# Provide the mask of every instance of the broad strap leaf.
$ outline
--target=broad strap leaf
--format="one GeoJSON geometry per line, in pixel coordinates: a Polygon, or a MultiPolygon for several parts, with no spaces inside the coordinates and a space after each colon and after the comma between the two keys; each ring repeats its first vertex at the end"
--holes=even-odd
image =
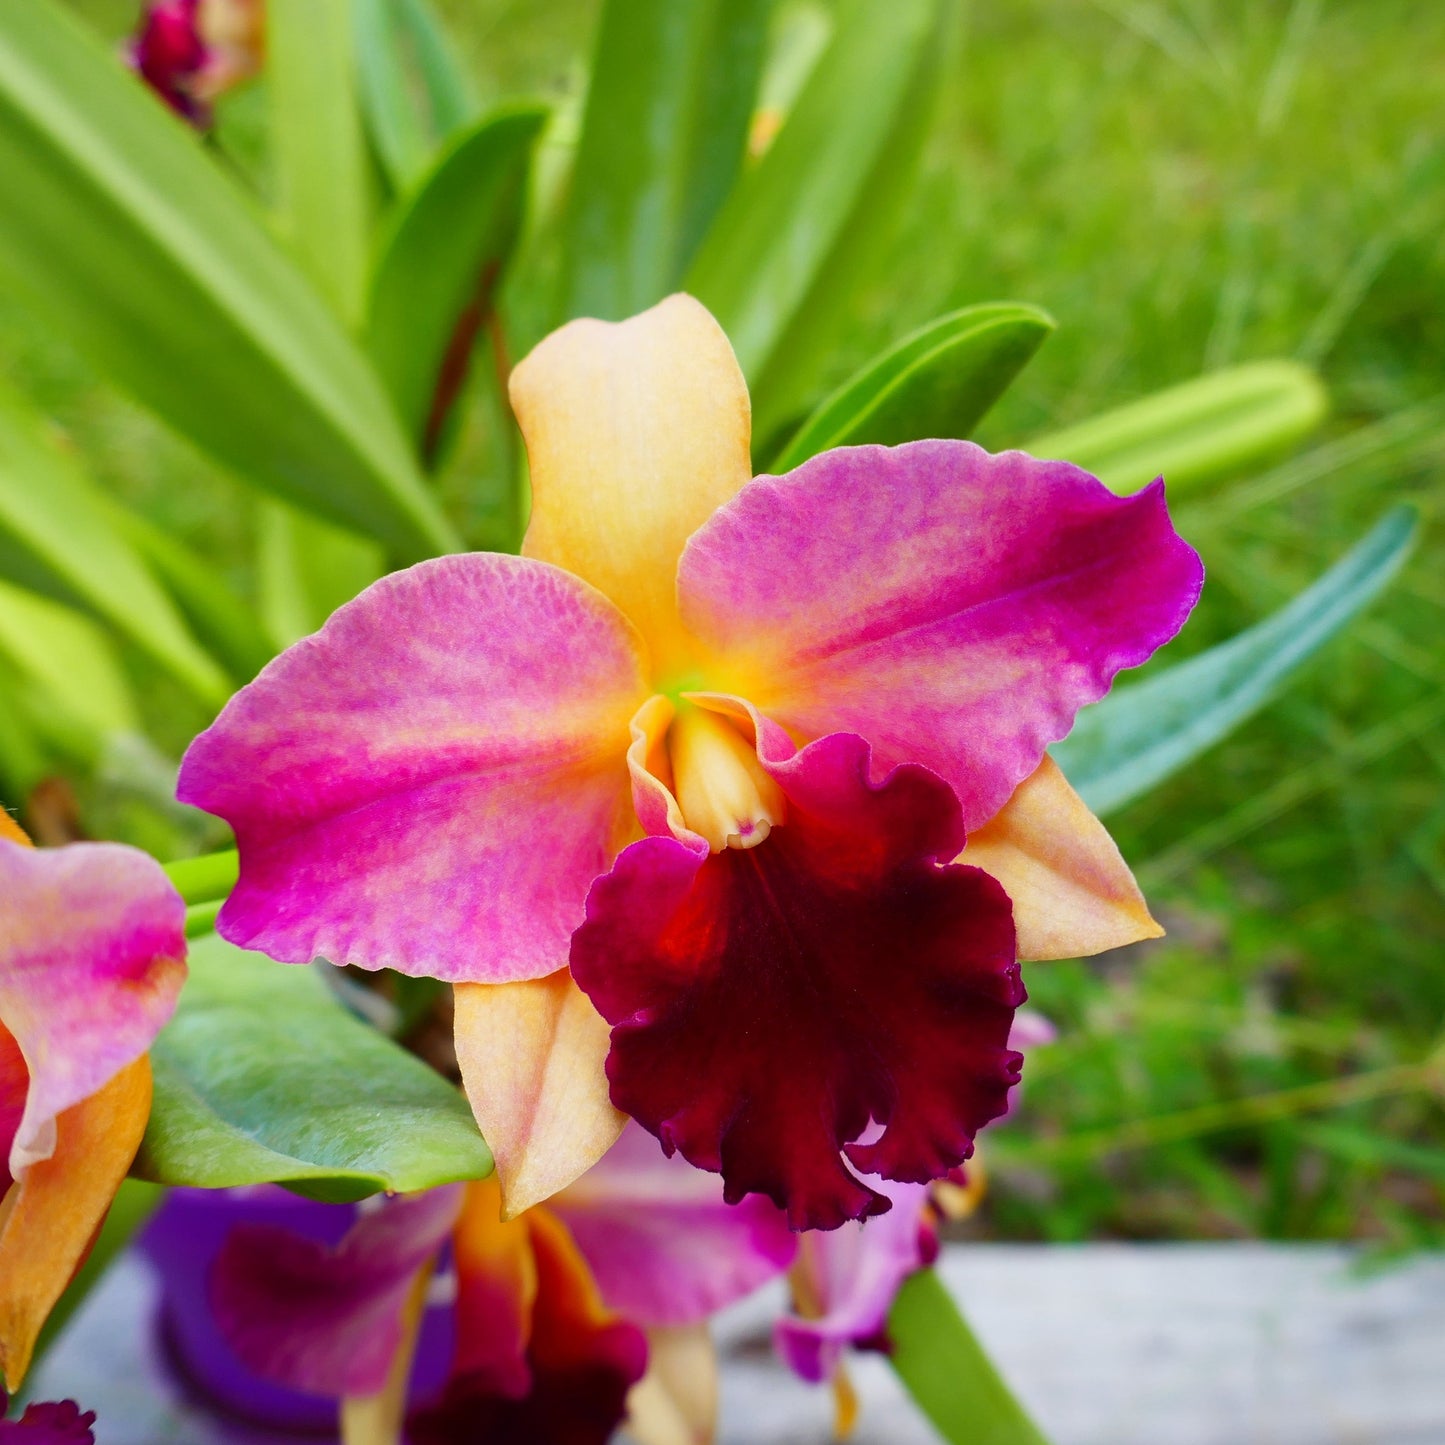
{"type": "Polygon", "coordinates": [[[771,465],[772,472],[786,472],[817,453],[838,446],[874,443],[892,445],[928,438],[966,438],[1056,325],[1040,308],[1016,303],[987,303],[950,312],[905,337],[857,372],[821,403],[771,465]]]}
{"type": "Polygon", "coordinates": [[[277,964],[258,954],[241,951],[212,934],[191,945],[190,974],[175,1017],[158,1038],[152,1052],[156,1099],[134,1173],[154,1182],[215,1188],[274,1181],[329,1201],[355,1199],[377,1192],[411,1192],[490,1174],[492,1161],[461,1092],[419,1060],[343,1009],[315,969],[277,964]]]}
{"type": "Polygon", "coordinates": [[[1169,778],[1248,719],[1278,693],[1290,675],[1334,638],[1385,588],[1406,559],[1418,528],[1414,508],[1402,506],[1391,509],[1373,530],[1315,583],[1270,617],[1226,642],[1131,685],[1120,687],[1080,714],[1071,734],[1050,751],[1091,810],[1100,815],[1115,811],[1169,778]]]}
{"type": "Polygon", "coordinates": [[[949,1445],[1048,1445],[1045,1439],[993,1365],[937,1273],[929,1268],[912,1274],[901,1289],[889,1315],[886,1331],[890,1342],[890,1363],[917,1405],[949,1445]]]}
{"type": "Polygon", "coordinates": [[[1183,490],[1219,480],[1286,453],[1318,427],[1328,412],[1328,396],[1316,372],[1292,360],[1265,360],[1213,372],[1026,443],[1024,449],[1039,457],[1065,459],[1092,472],[1117,492],[1133,492],[1163,474],[1173,501],[1183,490]]]}
{"type": "Polygon", "coordinates": [[[415,467],[404,433],[372,368],[315,290],[271,237],[254,208],[203,150],[197,137],[120,65],[117,58],[54,0],[0,6],[0,172],[6,179],[6,204],[0,218],[0,271],[109,378],[246,481],[388,544],[411,559],[449,549],[455,539],[415,467]]]}
{"type": "Polygon", "coordinates": [[[740,169],[758,87],[773,0],[608,0],[603,9],[570,198],[564,300],[565,315],[618,320],[647,308],[675,288],[740,169]]]}

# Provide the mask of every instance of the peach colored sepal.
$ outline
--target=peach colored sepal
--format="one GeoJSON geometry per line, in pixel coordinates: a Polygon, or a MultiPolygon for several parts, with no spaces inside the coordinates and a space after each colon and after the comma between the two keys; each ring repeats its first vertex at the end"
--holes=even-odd
{"type": "Polygon", "coordinates": [[[504,1219],[511,1219],[570,1184],[604,1155],[620,1135],[627,1118],[610,1101],[605,1065],[609,1047],[609,1027],[564,969],[542,979],[496,985],[463,983],[455,986],[455,1043],[465,1088],[480,1129],[494,1156],[504,1219]]]}
{"type": "Polygon", "coordinates": [[[971,837],[959,861],[979,867],[999,880],[1013,902],[1019,959],[1037,961],[1088,956],[1164,933],[1152,917],[1129,868],[1102,824],[1089,810],[1048,756],[1016,790],[1000,812],[971,837]]]}
{"type": "Polygon", "coordinates": [[[29,1166],[0,1203],[0,1364],[8,1390],[17,1390],[29,1366],[36,1340],[53,1306],[84,1259],[139,1146],[149,1116],[152,1088],[149,1060],[145,1055],[124,1068],[98,1092],[58,1116],[56,1146],[52,1157],[29,1166]]]}
{"type": "Polygon", "coordinates": [[[418,1273],[406,1300],[402,1315],[402,1337],[383,1388],[375,1394],[343,1398],[339,1408],[339,1431],[342,1445],[401,1445],[407,1401],[407,1389],[423,1318],[435,1261],[430,1259],[418,1273]]]}
{"type": "Polygon", "coordinates": [[[642,1445],[711,1445],[715,1434],[718,1397],[718,1370],[716,1353],[706,1322],[673,1328],[647,1329],[648,1367],[646,1375],[632,1388],[627,1400],[627,1430],[642,1445]]]}
{"type": "Polygon", "coordinates": [[[676,581],[678,559],[689,536],[750,479],[750,404],[744,380],[725,334],[704,307],[688,296],[674,295],[640,315],[618,323],[576,319],[542,341],[512,372],[509,395],[527,444],[534,500],[523,555],[556,564],[580,576],[604,592],[642,630],[662,675],[688,666],[689,645],[677,616],[676,581]]]}
{"type": "Polygon", "coordinates": [[[31,846],[31,841],[26,833],[2,806],[0,806],[0,839],[4,839],[24,845],[31,846]]]}

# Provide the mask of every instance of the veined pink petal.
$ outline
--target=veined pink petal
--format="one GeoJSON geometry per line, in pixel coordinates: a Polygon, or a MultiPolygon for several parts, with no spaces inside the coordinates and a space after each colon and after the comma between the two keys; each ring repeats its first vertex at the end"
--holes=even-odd
{"type": "Polygon", "coordinates": [[[420,1269],[439,1251],[459,1215],[464,1187],[455,1185],[388,1201],[361,1215],[335,1249],[274,1225],[239,1225],[229,1234],[212,1268],[209,1291],[216,1321],[229,1346],[250,1370],[277,1384],[326,1396],[370,1395],[382,1390],[403,1333],[403,1310],[420,1269]]]}
{"type": "MultiPolygon", "coordinates": [[[[701,841],[654,835],[631,845],[589,894],[587,920],[572,938],[572,974],[613,1028],[608,1066],[613,1102],[697,1166],[722,1172],[729,1202],[758,1191],[786,1210],[794,1228],[828,1228],[886,1210],[890,1203],[845,1167],[839,1153],[865,1173],[918,1182],[939,1177],[971,1153],[974,1133],[1002,1111],[1020,1059],[1005,1046],[1013,1011],[1022,1000],[1009,903],[999,884],[974,868],[939,865],[956,854],[963,838],[956,798],[935,774],[906,764],[874,784],[867,744],[854,735],[833,734],[796,753],[784,732],[754,712],[759,759],[786,796],[786,820],[754,847],[710,853],[701,841]],[[871,1120],[887,1125],[880,1139],[860,1142],[871,1120]]],[[[749,711],[734,699],[708,698],[712,708],[749,711]]]]}
{"type": "Polygon", "coordinates": [[[30,1087],[9,1148],[9,1171],[13,1178],[54,1151],[56,1116],[91,1096],[144,1053],[172,1013],[185,973],[184,904],[157,862],[138,850],[117,844],[77,844],[55,849],[34,849],[0,839],[0,1021],[14,1039],[27,1067],[30,1087]]]}
{"type": "Polygon", "coordinates": [[[642,643],[616,608],[589,585],[550,565],[509,556],[471,554],[437,559],[384,578],[269,665],[192,745],[182,765],[178,796],[226,819],[238,835],[241,875],[217,922],[227,939],[289,963],[315,959],[457,980],[495,982],[540,977],[565,965],[569,935],[581,920],[586,891],[632,826],[626,762],[630,719],[646,695],[642,643]]]}
{"type": "Polygon", "coordinates": [[[888,1313],[904,1280],[926,1262],[921,1242],[923,1226],[920,1216],[929,1194],[927,1185],[897,1184],[873,1178],[868,1183],[891,1200],[893,1207],[887,1214],[826,1233],[810,1232],[801,1238],[799,1257],[793,1273],[795,1298],[802,1311],[779,1320],[773,1337],[781,1357],[801,1378],[816,1384],[833,1377],[846,1347],[876,1340],[886,1325],[888,1313]]]}
{"type": "Polygon", "coordinates": [[[1141,663],[1178,631],[1197,597],[1203,576],[1198,557],[1169,524],[1161,483],[1122,499],[1075,466],[1010,452],[995,456],[966,441],[924,441],[893,448],[844,448],[818,455],[787,476],[757,478],[692,536],[679,565],[679,595],[682,620],[719,659],[708,683],[743,695],[804,739],[846,730],[869,740],[880,770],[908,760],[926,765],[949,781],[959,798],[970,833],[991,817],[1038,764],[1048,744],[1066,735],[1079,708],[1103,695],[1117,671],[1141,663]]]}
{"type": "Polygon", "coordinates": [[[551,1208],[563,1219],[588,1263],[608,1306],[645,1328],[688,1325],[701,1320],[752,1291],[787,1268],[796,1250],[796,1239],[781,1212],[762,1196],[750,1196],[736,1206],[724,1203],[722,1182],[716,1175],[696,1169],[679,1156],[666,1156],[656,1139],[634,1123],[596,1166],[552,1201],[551,1208]]]}

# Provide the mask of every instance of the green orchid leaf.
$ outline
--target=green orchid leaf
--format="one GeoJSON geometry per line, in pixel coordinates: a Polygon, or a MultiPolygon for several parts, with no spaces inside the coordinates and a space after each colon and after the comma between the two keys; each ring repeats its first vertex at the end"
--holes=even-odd
{"type": "Polygon", "coordinates": [[[456,399],[472,342],[491,307],[496,288],[521,227],[532,149],[545,123],[548,111],[537,105],[514,105],[493,113],[459,135],[396,208],[383,240],[371,283],[365,330],[365,343],[421,456],[433,456],[450,403],[456,399]]]}
{"type": "Polygon", "coordinates": [[[618,319],[647,308],[675,288],[736,178],[745,152],[750,119],[759,84],[773,0],[608,0],[603,9],[570,196],[563,302],[566,314],[618,319]]]}
{"type": "Polygon", "coordinates": [[[1100,815],[1115,811],[1159,784],[1230,733],[1276,695],[1292,673],[1342,631],[1390,583],[1410,551],[1418,526],[1414,509],[1404,505],[1391,509],[1369,534],[1311,586],[1269,618],[1224,643],[1133,684],[1115,688],[1104,700],[1081,712],[1070,735],[1050,751],[1087,804],[1100,815]]]}
{"type": "Polygon", "coordinates": [[[133,1173],[152,1182],[216,1188],[273,1181],[328,1201],[352,1200],[383,1191],[411,1192],[488,1174],[493,1164],[459,1089],[343,1008],[314,968],[287,966],[236,948],[212,934],[191,945],[189,974],[176,1014],[150,1052],[156,1087],[151,1118],[133,1173]]]}
{"type": "Polygon", "coordinates": [[[476,108],[468,79],[440,23],[425,0],[353,0],[361,99],[369,133],[394,190],[406,191],[432,161],[437,148],[473,118],[476,108]]]}
{"type": "Polygon", "coordinates": [[[1172,499],[1182,491],[1235,474],[1286,453],[1318,427],[1328,412],[1328,395],[1315,371],[1287,359],[1250,363],[1205,375],[1096,417],[1077,426],[1036,438],[1022,448],[1037,457],[1069,460],[1096,475],[1115,491],[1129,493],[1164,475],[1172,499]]]}
{"type": "Polygon", "coordinates": [[[216,567],[197,555],[175,536],[107,498],[107,511],[112,527],[142,558],[211,655],[223,664],[233,682],[249,682],[274,654],[277,646],[255,619],[254,611],[218,576],[216,567]]]}
{"type": "Polygon", "coordinates": [[[916,159],[931,112],[945,8],[935,0],[893,0],[885,5],[849,0],[839,15],[831,44],[816,63],[783,128],[761,160],[738,179],[687,274],[685,288],[710,308],[728,334],[754,392],[755,434],[764,440],[806,405],[806,392],[850,317],[839,299],[852,295],[879,256],[914,177],[916,159]]]}
{"type": "Polygon", "coordinates": [[[839,446],[872,443],[891,445],[930,437],[965,438],[1013,381],[1056,324],[1039,308],[1011,302],[975,305],[944,316],[908,335],[853,376],[824,401],[771,464],[772,472],[786,472],[819,452],[839,446]]]}
{"type": "Polygon", "coordinates": [[[398,420],[372,367],[312,286],[273,240],[251,204],[206,154],[199,139],[127,72],[107,48],[54,0],[0,6],[0,174],[5,177],[6,203],[0,214],[0,270],[101,372],[249,483],[389,544],[413,559],[455,546],[455,536],[426,489],[398,420]]]}
{"type": "Polygon", "coordinates": [[[258,525],[257,584],[260,615],[277,651],[316,631],[339,606],[351,600],[386,571],[386,557],[380,545],[287,505],[268,500],[262,503],[258,525]]]}
{"type": "Polygon", "coordinates": [[[94,764],[103,753],[106,738],[116,733],[138,733],[141,723],[133,693],[108,635],[84,614],[22,588],[0,582],[0,656],[9,675],[2,687],[20,702],[38,733],[50,744],[68,755],[94,764]]]}
{"type": "Polygon", "coordinates": [[[351,0],[294,0],[268,8],[266,39],[267,97],[271,115],[271,151],[281,226],[298,260],[349,327],[359,323],[366,281],[370,239],[369,163],[357,92],[351,0]]]}
{"type": "Polygon", "coordinates": [[[48,424],[24,398],[0,386],[0,574],[25,587],[94,614],[142,649],[204,702],[217,706],[231,691],[223,672],[191,635],[171,601],[132,546],[113,524],[104,496],[48,424]]]}
{"type": "Polygon", "coordinates": [[[888,1317],[887,1332],[892,1348],[888,1357],[901,1382],[943,1439],[953,1445],[1047,1445],[1046,1440],[996,1370],[936,1272],[925,1268],[908,1277],[898,1295],[888,1317]]]}

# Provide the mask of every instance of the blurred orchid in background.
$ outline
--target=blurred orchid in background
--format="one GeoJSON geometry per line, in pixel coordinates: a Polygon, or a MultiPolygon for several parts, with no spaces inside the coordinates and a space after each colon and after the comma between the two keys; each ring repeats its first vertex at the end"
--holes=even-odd
{"type": "Polygon", "coordinates": [[[31,1403],[18,1420],[8,1421],[3,1418],[8,1399],[4,1391],[0,1389],[0,1442],[14,1441],[14,1445],[94,1445],[93,1425],[96,1417],[93,1411],[82,1412],[74,1401],[31,1403]]]}
{"type": "Polygon", "coordinates": [[[52,850],[33,850],[23,832],[0,809],[0,1142],[6,1158],[0,1168],[0,1368],[9,1389],[16,1389],[27,1371],[40,1329],[86,1253],[136,1152],[151,1108],[151,1077],[146,1052],[173,1010],[185,973],[184,905],[153,858],[118,844],[76,844],[52,850]]]}
{"type": "Polygon", "coordinates": [[[573,322],[542,343],[512,374],[512,400],[529,449],[534,503],[521,558],[481,554],[436,559],[382,580],[268,667],[187,751],[178,796],[228,820],[238,836],[241,878],[218,917],[223,936],[287,962],[329,961],[455,980],[461,1071],[513,1213],[565,1186],[610,1145],[628,1113],[697,1166],[722,1172],[728,1200],[764,1193],[800,1228],[830,1228],[890,1207],[852,1171],[915,1184],[942,1177],[969,1156],[975,1132],[1002,1111],[1020,1061],[1006,1040],[1023,992],[1016,960],[1076,956],[1158,934],[1119,851],[1044,754],[1077,712],[1178,631],[1200,591],[1200,563],[1169,523],[1160,484],[1120,499],[1076,467],[949,440],[824,452],[786,476],[750,479],[748,394],[727,340],[704,307],[680,295],[625,323],[573,322]]]}
{"type": "Polygon", "coordinates": [[[175,111],[199,127],[209,125],[211,101],[256,73],[262,62],[264,27],[264,0],[154,0],[144,12],[125,54],[132,67],[175,111]]]}
{"type": "MultiPolygon", "coordinates": [[[[635,1126],[590,1172],[551,1203],[504,1223],[496,1180],[401,1197],[360,1210],[314,1205],[315,1213],[353,1217],[348,1233],[332,1247],[276,1226],[241,1223],[232,1228],[209,1271],[209,1298],[222,1338],[246,1368],[268,1383],[340,1400],[343,1438],[349,1442],[407,1439],[418,1445],[516,1445],[541,1440],[602,1445],[625,1415],[645,1445],[668,1445],[680,1420],[699,1439],[711,1438],[717,1372],[706,1330],[707,1318],[787,1269],[797,1245],[782,1216],[763,1199],[727,1207],[716,1178],[661,1154],[635,1126]],[[412,1353],[428,1299],[448,1302],[452,1364],[441,1389],[407,1401],[412,1353]]],[[[246,1195],[238,1194],[235,1209],[245,1216],[246,1195]]]]}

